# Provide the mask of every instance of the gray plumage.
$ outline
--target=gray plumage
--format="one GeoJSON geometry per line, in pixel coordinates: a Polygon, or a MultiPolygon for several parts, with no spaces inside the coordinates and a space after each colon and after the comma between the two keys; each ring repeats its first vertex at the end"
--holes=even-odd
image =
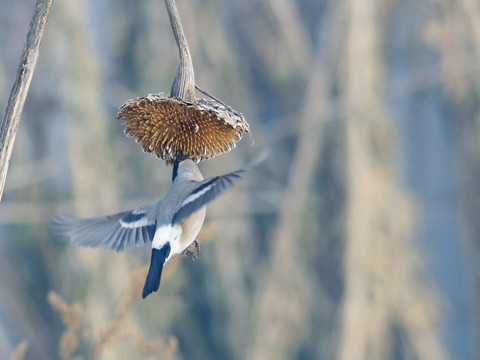
{"type": "Polygon", "coordinates": [[[87,219],[82,219],[61,215],[54,218],[51,227],[54,237],[67,240],[77,245],[92,247],[102,247],[119,252],[129,248],[151,244],[152,248],[152,263],[144,290],[143,297],[158,289],[162,267],[173,255],[181,253],[193,243],[203,224],[206,211],[206,204],[214,199],[224,191],[232,186],[239,179],[240,175],[263,160],[267,155],[262,155],[244,168],[225,175],[204,179],[195,162],[189,159],[178,160],[176,165],[177,174],[168,192],[159,201],[117,214],[87,219]],[[154,258],[156,264],[152,266],[154,258]]]}
{"type": "MultiPolygon", "coordinates": [[[[191,192],[203,184],[203,177],[195,163],[191,159],[186,159],[179,164],[178,175],[163,198],[156,202],[117,214],[87,219],[81,219],[64,215],[60,215],[54,218],[51,227],[53,235],[59,239],[68,240],[77,245],[92,247],[102,247],[119,252],[129,248],[151,244],[157,228],[163,225],[171,224],[176,212],[182,208],[182,204],[191,192]]],[[[197,210],[201,208],[205,203],[198,205],[197,210]]]]}
{"type": "Polygon", "coordinates": [[[119,252],[129,248],[151,244],[156,230],[163,225],[178,223],[185,219],[214,199],[224,191],[232,186],[235,181],[239,179],[240,175],[265,158],[263,156],[241,169],[228,174],[204,179],[196,164],[191,159],[186,159],[179,164],[178,174],[165,196],[156,202],[138,207],[130,211],[121,212],[117,214],[88,219],[81,219],[65,215],[59,215],[54,218],[51,227],[52,232],[55,238],[70,241],[76,245],[92,247],[102,247],[119,252]]]}

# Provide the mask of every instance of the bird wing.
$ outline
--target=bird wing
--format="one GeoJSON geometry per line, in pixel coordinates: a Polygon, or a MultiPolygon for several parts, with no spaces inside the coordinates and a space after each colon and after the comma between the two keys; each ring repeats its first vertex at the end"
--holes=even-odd
{"type": "Polygon", "coordinates": [[[209,202],[213,200],[225,190],[233,186],[234,182],[241,178],[242,174],[250,170],[265,160],[270,155],[270,150],[268,149],[263,151],[255,158],[243,168],[227,174],[219,176],[211,177],[199,182],[196,186],[185,199],[175,213],[172,219],[172,224],[178,223],[191,215],[209,202]]]}
{"type": "Polygon", "coordinates": [[[185,199],[175,213],[172,219],[172,224],[178,223],[187,218],[196,211],[209,202],[213,200],[225,190],[233,186],[234,182],[241,178],[241,175],[267,159],[270,153],[270,148],[263,151],[243,168],[221,176],[211,177],[199,182],[196,186],[185,199]]]}
{"type": "Polygon", "coordinates": [[[240,178],[242,173],[246,171],[245,169],[241,169],[225,175],[208,178],[202,181],[198,182],[198,185],[194,189],[185,199],[175,213],[172,219],[172,224],[178,223],[187,218],[196,211],[214,199],[224,191],[233,186],[234,182],[240,178]]]}
{"type": "Polygon", "coordinates": [[[152,242],[154,236],[156,224],[154,216],[150,215],[152,205],[147,205],[128,211],[112,215],[87,219],[81,219],[64,215],[59,215],[53,219],[51,227],[52,232],[55,237],[61,239],[66,239],[77,245],[92,247],[102,247],[120,252],[127,248],[149,244],[152,242]]]}

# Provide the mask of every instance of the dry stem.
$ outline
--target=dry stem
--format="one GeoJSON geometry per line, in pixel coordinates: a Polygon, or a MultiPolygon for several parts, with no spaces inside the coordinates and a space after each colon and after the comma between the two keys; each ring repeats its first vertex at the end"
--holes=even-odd
{"type": "Polygon", "coordinates": [[[166,5],[175,39],[179,50],[180,62],[177,69],[176,75],[171,88],[170,96],[188,100],[195,100],[195,82],[193,64],[188,45],[181,22],[176,5],[174,0],[165,0],[166,5]]]}
{"type": "Polygon", "coordinates": [[[26,41],[17,72],[16,79],[12,88],[1,126],[0,131],[0,202],[3,194],[9,163],[12,153],[18,127],[26,98],[39,54],[40,47],[43,37],[53,0],[37,0],[35,11],[32,17],[26,41]]]}

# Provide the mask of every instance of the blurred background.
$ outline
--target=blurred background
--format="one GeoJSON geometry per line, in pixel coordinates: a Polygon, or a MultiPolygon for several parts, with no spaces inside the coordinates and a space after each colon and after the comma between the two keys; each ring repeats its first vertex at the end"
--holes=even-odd
{"type": "MultiPolygon", "coordinates": [[[[238,169],[267,146],[273,150],[269,159],[208,207],[206,223],[199,237],[202,246],[200,261],[178,257],[167,264],[159,292],[140,301],[150,254],[149,247],[119,254],[98,249],[85,249],[54,241],[47,230],[51,217],[59,212],[91,217],[127,210],[162,197],[171,183],[171,168],[124,136],[122,123],[114,119],[117,109],[127,99],[169,90],[179,60],[163,0],[55,1],[18,133],[0,211],[0,359],[307,359],[372,360],[480,359],[480,2],[473,0],[177,0],[178,6],[193,57],[197,85],[244,114],[251,125],[252,140],[247,134],[234,151],[199,164],[206,177],[238,169]]],[[[34,7],[34,0],[0,0],[0,109],[4,112],[34,7]]]]}

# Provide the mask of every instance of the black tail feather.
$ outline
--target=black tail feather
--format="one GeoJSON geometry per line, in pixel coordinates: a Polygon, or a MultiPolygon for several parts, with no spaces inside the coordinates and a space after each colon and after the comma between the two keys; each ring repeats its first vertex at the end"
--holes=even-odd
{"type": "Polygon", "coordinates": [[[143,289],[142,296],[143,299],[151,293],[157,291],[159,287],[163,266],[170,253],[171,249],[170,244],[168,243],[160,249],[152,249],[151,261],[149,271],[147,277],[146,282],[143,289]]]}

